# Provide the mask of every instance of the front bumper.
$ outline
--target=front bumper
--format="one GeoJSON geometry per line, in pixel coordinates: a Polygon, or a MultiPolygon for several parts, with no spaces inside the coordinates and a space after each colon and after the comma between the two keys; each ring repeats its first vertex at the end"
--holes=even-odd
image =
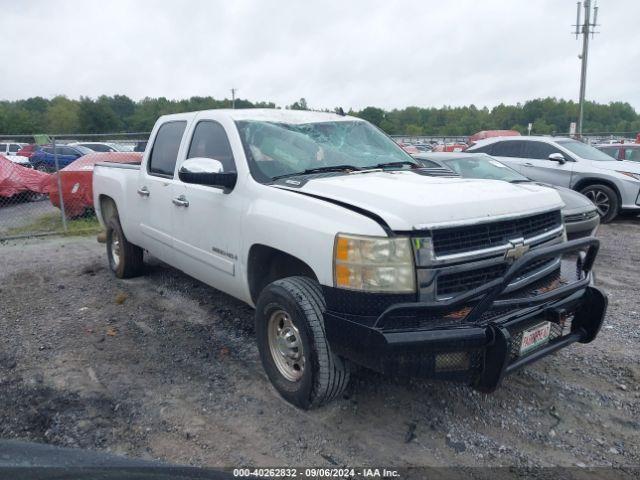
{"type": "Polygon", "coordinates": [[[325,315],[326,334],[334,352],[357,363],[382,373],[465,381],[484,391],[492,391],[498,386],[504,376],[519,368],[575,342],[590,343],[598,334],[606,312],[607,300],[602,292],[591,285],[591,269],[599,245],[597,239],[585,238],[531,252],[514,263],[503,277],[448,304],[437,303],[406,302],[389,306],[378,316],[335,312],[330,300],[325,315]],[[525,266],[545,256],[585,250],[588,252],[577,256],[578,281],[543,291],[533,297],[516,297],[517,292],[503,296],[503,291],[525,266]],[[543,322],[550,322],[549,342],[523,354],[519,353],[523,331],[543,322]]]}
{"type": "Polygon", "coordinates": [[[572,215],[565,216],[565,225],[567,236],[569,240],[591,236],[594,236],[600,223],[600,219],[597,214],[590,218],[572,220],[573,217],[578,217],[578,215],[574,214],[572,215]]]}

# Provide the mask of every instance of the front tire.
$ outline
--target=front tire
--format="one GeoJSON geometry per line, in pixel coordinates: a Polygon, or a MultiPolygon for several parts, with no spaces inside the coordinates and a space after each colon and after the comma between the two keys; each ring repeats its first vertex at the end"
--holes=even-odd
{"type": "Polygon", "coordinates": [[[118,278],[129,278],[137,276],[141,274],[143,267],[143,250],[139,247],[130,243],[126,238],[123,232],[119,221],[117,217],[113,217],[107,222],[106,241],[107,256],[110,268],[118,278]]]}
{"type": "Polygon", "coordinates": [[[258,300],[256,310],[256,336],[262,364],[271,382],[285,400],[302,409],[308,409],[320,406],[340,396],[348,384],[350,376],[350,364],[332,352],[325,334],[323,315],[326,306],[319,283],[305,277],[290,277],[273,282],[265,287],[258,300]]]}
{"type": "Polygon", "coordinates": [[[595,185],[591,185],[581,190],[581,193],[591,200],[595,204],[601,219],[601,223],[609,223],[617,216],[619,209],[619,200],[617,194],[610,186],[597,184],[595,185]]]}

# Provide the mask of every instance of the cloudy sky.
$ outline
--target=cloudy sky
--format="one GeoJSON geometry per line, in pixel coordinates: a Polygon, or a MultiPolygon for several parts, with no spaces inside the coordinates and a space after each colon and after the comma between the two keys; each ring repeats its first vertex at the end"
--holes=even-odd
{"type": "MultiPolygon", "coordinates": [[[[574,0],[426,0],[404,1],[374,0],[47,0],[0,0],[0,58],[5,60],[0,77],[0,100],[63,94],[72,98],[122,93],[138,99],[146,96],[176,98],[211,95],[217,98],[230,97],[230,88],[237,87],[239,97],[286,105],[303,96],[314,108],[341,106],[345,108],[461,105],[489,106],[548,96],[578,98],[581,43],[570,34],[576,8],[574,0]]],[[[590,51],[588,98],[602,102],[627,101],[640,111],[640,0],[600,0],[599,30],[590,51]]]]}

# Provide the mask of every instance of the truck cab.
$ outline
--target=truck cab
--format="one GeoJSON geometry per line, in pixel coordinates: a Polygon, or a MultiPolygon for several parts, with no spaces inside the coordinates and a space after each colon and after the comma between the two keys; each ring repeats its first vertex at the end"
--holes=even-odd
{"type": "Polygon", "coordinates": [[[347,385],[352,365],[357,364],[385,373],[460,380],[486,392],[496,389],[506,374],[571,343],[593,341],[605,316],[606,298],[592,283],[591,271],[599,243],[594,237],[568,242],[560,211],[563,205],[557,193],[542,186],[457,178],[435,178],[423,173],[419,164],[383,133],[362,119],[330,113],[252,109],[193,112],[160,117],[153,130],[141,165],[98,163],[94,171],[94,203],[98,217],[107,231],[107,257],[111,268],[119,279],[142,274],[145,251],[201,281],[255,307],[256,337],[264,369],[281,396],[301,408],[313,408],[338,397],[347,385]]]}

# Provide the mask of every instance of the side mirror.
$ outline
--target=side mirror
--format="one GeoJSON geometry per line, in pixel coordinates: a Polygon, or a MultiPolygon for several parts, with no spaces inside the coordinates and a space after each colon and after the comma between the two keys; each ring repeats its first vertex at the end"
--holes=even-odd
{"type": "Polygon", "coordinates": [[[208,186],[230,190],[234,188],[237,180],[237,172],[224,172],[223,164],[218,160],[208,158],[196,157],[184,161],[179,169],[178,176],[181,181],[185,183],[195,184],[208,186]]]}
{"type": "Polygon", "coordinates": [[[557,163],[562,164],[566,163],[566,160],[564,156],[560,153],[553,153],[548,156],[548,158],[549,160],[559,162],[557,163]]]}

